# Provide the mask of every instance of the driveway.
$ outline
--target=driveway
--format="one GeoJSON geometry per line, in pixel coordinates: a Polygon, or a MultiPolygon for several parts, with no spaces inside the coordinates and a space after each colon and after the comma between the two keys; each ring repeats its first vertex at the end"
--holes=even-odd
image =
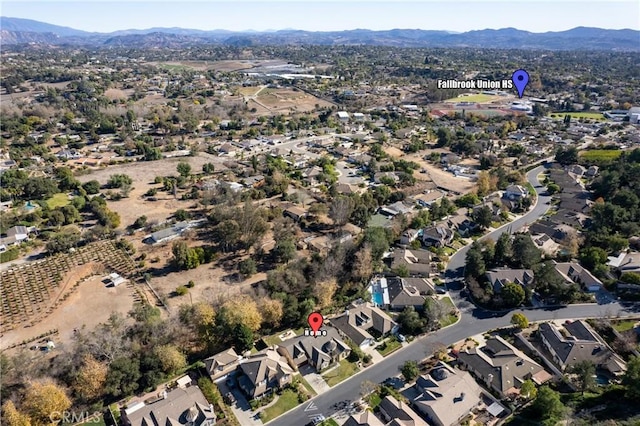
{"type": "Polygon", "coordinates": [[[230,389],[225,380],[223,380],[216,383],[223,397],[227,392],[231,391],[236,400],[235,404],[231,405],[230,408],[237,419],[242,426],[260,426],[263,424],[259,417],[255,417],[256,414],[252,411],[251,407],[243,393],[239,389],[237,386],[230,389]]]}
{"type": "Polygon", "coordinates": [[[318,395],[326,392],[330,390],[329,386],[324,380],[321,375],[317,373],[315,369],[311,366],[307,364],[301,367],[299,371],[304,378],[310,385],[318,395]]]}

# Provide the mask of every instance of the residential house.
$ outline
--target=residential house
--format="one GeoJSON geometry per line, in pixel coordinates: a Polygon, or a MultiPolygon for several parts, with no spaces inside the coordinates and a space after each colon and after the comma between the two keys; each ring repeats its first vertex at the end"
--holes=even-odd
{"type": "Polygon", "coordinates": [[[539,385],[551,379],[551,375],[544,370],[541,366],[499,336],[495,336],[488,339],[483,347],[476,347],[457,353],[459,365],[464,369],[470,372],[479,379],[487,386],[497,392],[502,398],[519,392],[518,390],[524,381],[530,379],[535,383],[539,385]]]}
{"type": "Polygon", "coordinates": [[[325,335],[319,335],[312,338],[305,336],[301,336],[285,341],[277,345],[277,352],[285,359],[291,368],[297,369],[306,364],[308,364],[314,368],[319,372],[340,361],[348,357],[351,352],[350,348],[342,339],[338,331],[333,327],[327,326],[322,328],[328,333],[325,335]]]}
{"type": "Polygon", "coordinates": [[[419,235],[419,231],[414,229],[406,229],[402,234],[400,240],[400,244],[403,245],[409,245],[409,244],[417,239],[419,235]]]}
{"type": "Polygon", "coordinates": [[[222,155],[233,156],[235,156],[238,150],[239,149],[229,143],[225,143],[218,148],[218,152],[222,155]]]}
{"type": "Polygon", "coordinates": [[[392,182],[398,183],[399,179],[398,175],[394,172],[378,172],[374,174],[374,182],[378,184],[382,183],[380,179],[385,180],[384,177],[389,178],[394,181],[392,182]]]}
{"type": "Polygon", "coordinates": [[[29,229],[25,226],[13,226],[6,231],[6,237],[0,238],[0,252],[4,252],[13,246],[17,245],[27,240],[29,235],[29,229]]]}
{"type": "Polygon", "coordinates": [[[504,192],[503,197],[507,199],[514,200],[519,200],[528,197],[528,190],[522,186],[513,184],[507,187],[504,192]]]}
{"type": "Polygon", "coordinates": [[[375,337],[370,333],[374,333],[378,337],[384,336],[391,333],[397,329],[397,324],[384,312],[378,308],[366,303],[354,304],[348,308],[344,314],[333,318],[329,321],[338,331],[353,341],[355,344],[364,349],[374,343],[375,337]]]}
{"type": "Polygon", "coordinates": [[[414,211],[414,206],[408,205],[401,201],[397,201],[397,202],[381,207],[379,210],[380,213],[385,215],[394,217],[399,214],[408,214],[414,211]]]}
{"type": "Polygon", "coordinates": [[[432,272],[431,261],[431,252],[423,250],[396,249],[393,253],[393,259],[391,265],[391,269],[395,271],[401,268],[405,268],[410,276],[420,276],[429,277],[432,272]]]}
{"type": "Polygon", "coordinates": [[[437,190],[428,190],[423,193],[416,195],[412,197],[419,206],[424,207],[430,207],[434,203],[441,199],[445,196],[444,192],[437,190]]]}
{"type": "Polygon", "coordinates": [[[359,414],[352,414],[342,426],[386,426],[381,420],[377,418],[373,412],[368,410],[366,410],[359,414]]]}
{"type": "Polygon", "coordinates": [[[529,226],[529,230],[530,234],[534,235],[539,234],[544,234],[551,238],[554,242],[560,243],[564,241],[570,233],[576,231],[569,226],[565,225],[561,225],[557,223],[552,222],[548,220],[541,220],[534,223],[529,226]]]}
{"type": "Polygon", "coordinates": [[[291,218],[295,221],[300,221],[301,219],[306,217],[308,213],[306,209],[299,207],[294,205],[294,206],[287,207],[283,212],[284,215],[289,217],[291,218]]]}
{"type": "Polygon", "coordinates": [[[205,359],[204,360],[206,370],[213,381],[224,377],[235,370],[236,370],[242,357],[236,353],[233,348],[230,348],[225,351],[219,353],[205,359]]]}
{"type": "Polygon", "coordinates": [[[426,297],[434,293],[434,287],[426,278],[406,278],[390,277],[386,279],[386,293],[388,297],[387,308],[394,310],[402,310],[408,306],[412,306],[417,310],[422,310],[426,297]]]}
{"type": "Polygon", "coordinates": [[[150,235],[150,237],[146,238],[151,244],[160,244],[174,239],[180,236],[182,231],[177,229],[174,227],[170,227],[155,232],[150,235]]]}
{"type": "Polygon", "coordinates": [[[437,225],[423,229],[422,240],[425,246],[443,247],[449,244],[453,241],[454,237],[454,232],[446,226],[441,225],[437,225]]]}
{"type": "Polygon", "coordinates": [[[556,254],[560,248],[559,244],[556,243],[552,238],[545,234],[537,234],[535,235],[531,235],[531,238],[538,248],[544,252],[544,253],[552,256],[556,254]]]}
{"type": "Polygon", "coordinates": [[[349,113],[345,111],[338,111],[337,114],[339,121],[343,122],[344,123],[348,122],[350,117],[349,113]]]}
{"type": "Polygon", "coordinates": [[[556,271],[569,283],[577,283],[590,292],[596,292],[602,289],[603,284],[599,279],[594,276],[586,269],[577,263],[575,262],[558,263],[554,261],[556,271]]]}
{"type": "Polygon", "coordinates": [[[619,273],[622,274],[630,272],[640,273],[640,252],[622,252],[616,257],[609,257],[608,267],[609,266],[613,268],[619,273]]]}
{"type": "Polygon", "coordinates": [[[318,178],[322,173],[322,169],[321,168],[317,166],[313,166],[306,169],[302,172],[302,176],[311,186],[315,186],[319,183],[318,178]]]}
{"type": "Polygon", "coordinates": [[[492,286],[495,293],[500,293],[502,288],[509,282],[518,284],[524,287],[528,287],[533,283],[534,277],[533,271],[528,269],[494,269],[486,272],[485,274],[488,281],[492,286]]]}
{"type": "Polygon", "coordinates": [[[586,321],[577,320],[572,322],[568,321],[563,326],[564,334],[554,325],[550,323],[541,323],[538,330],[540,338],[544,346],[550,353],[554,361],[563,370],[583,361],[591,361],[598,367],[606,370],[614,376],[623,375],[626,370],[626,364],[591,327],[586,321]]]}
{"type": "Polygon", "coordinates": [[[239,365],[238,369],[241,374],[238,378],[238,383],[240,388],[248,397],[252,399],[260,397],[266,393],[271,392],[284,386],[291,383],[294,371],[290,366],[287,361],[278,351],[272,349],[268,349],[264,351],[248,357],[244,362],[239,365]]]}
{"type": "Polygon", "coordinates": [[[244,185],[248,188],[258,188],[265,184],[265,177],[262,175],[253,175],[255,176],[250,176],[243,179],[244,183],[244,185]]]}
{"type": "Polygon", "coordinates": [[[388,422],[387,426],[428,426],[428,423],[425,421],[405,403],[394,398],[393,396],[389,395],[384,398],[380,403],[378,407],[381,415],[388,422]]]}
{"type": "Polygon", "coordinates": [[[128,426],[177,426],[181,425],[190,426],[211,426],[215,424],[217,417],[213,405],[209,403],[199,388],[195,386],[179,387],[170,391],[163,391],[161,397],[150,403],[141,402],[131,405],[126,409],[122,409],[122,423],[128,426]]]}
{"type": "Polygon", "coordinates": [[[429,373],[418,377],[414,386],[419,395],[411,401],[412,407],[426,418],[432,426],[452,426],[460,424],[461,420],[473,410],[482,405],[483,391],[469,372],[454,369],[444,362],[440,362],[429,373]]]}

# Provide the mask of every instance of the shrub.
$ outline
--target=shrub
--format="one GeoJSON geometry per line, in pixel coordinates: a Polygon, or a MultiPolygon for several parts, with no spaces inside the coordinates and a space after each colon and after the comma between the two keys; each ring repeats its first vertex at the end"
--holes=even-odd
{"type": "Polygon", "coordinates": [[[195,284],[193,280],[191,280],[187,283],[186,287],[188,288],[192,288],[196,285],[195,284]]]}
{"type": "Polygon", "coordinates": [[[188,288],[185,286],[178,286],[175,291],[176,295],[181,296],[186,295],[188,292],[188,288]]]}

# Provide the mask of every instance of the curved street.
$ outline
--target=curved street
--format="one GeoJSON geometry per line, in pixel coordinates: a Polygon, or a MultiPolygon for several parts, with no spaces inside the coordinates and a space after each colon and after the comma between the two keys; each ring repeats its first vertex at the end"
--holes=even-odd
{"type": "MultiPolygon", "coordinates": [[[[606,304],[582,304],[563,307],[517,310],[499,313],[491,312],[478,308],[460,296],[460,285],[455,285],[462,276],[468,245],[451,257],[445,274],[450,295],[461,313],[461,319],[455,324],[448,327],[415,339],[412,343],[388,356],[383,360],[364,370],[335,386],[330,391],[315,397],[268,423],[269,425],[288,426],[299,426],[307,423],[315,416],[322,414],[327,418],[339,411],[339,404],[358,400],[361,396],[361,384],[365,381],[379,383],[391,376],[397,375],[401,365],[410,360],[420,360],[431,355],[438,347],[447,346],[473,335],[480,334],[493,329],[510,325],[511,314],[522,311],[530,321],[608,317],[612,318],[640,315],[640,304],[614,302],[606,304]]],[[[512,233],[533,222],[545,214],[551,197],[542,194],[545,189],[537,180],[537,176],[544,170],[544,166],[539,166],[528,173],[527,178],[538,194],[535,206],[524,216],[482,237],[496,240],[504,232],[512,233]]]]}

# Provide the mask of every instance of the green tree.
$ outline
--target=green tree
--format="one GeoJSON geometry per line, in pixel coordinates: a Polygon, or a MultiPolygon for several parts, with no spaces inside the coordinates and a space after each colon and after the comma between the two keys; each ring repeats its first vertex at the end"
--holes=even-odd
{"type": "Polygon", "coordinates": [[[521,330],[527,328],[529,325],[529,321],[527,317],[524,314],[520,313],[516,313],[512,315],[511,322],[514,326],[521,330]]]}
{"type": "Polygon", "coordinates": [[[472,214],[472,218],[481,229],[485,229],[491,226],[492,223],[493,213],[489,206],[483,206],[474,210],[472,214]]]}
{"type": "Polygon", "coordinates": [[[253,331],[247,326],[241,323],[239,323],[234,326],[233,331],[233,339],[235,348],[238,353],[243,353],[248,350],[250,350],[254,343],[255,337],[253,331]]]}
{"type": "Polygon", "coordinates": [[[494,263],[500,266],[504,265],[510,261],[512,254],[512,242],[510,234],[505,232],[506,233],[501,234],[496,243],[494,251],[494,263]]]}
{"type": "Polygon", "coordinates": [[[374,260],[380,260],[382,256],[389,248],[389,240],[386,232],[384,228],[380,227],[372,227],[366,229],[364,237],[364,243],[368,245],[371,249],[371,255],[374,260]]]}
{"type": "Polygon", "coordinates": [[[529,234],[519,234],[515,236],[512,246],[513,253],[512,260],[524,268],[530,268],[542,261],[542,253],[536,246],[529,234]]]}
{"type": "Polygon", "coordinates": [[[189,176],[191,173],[191,165],[186,162],[182,161],[177,164],[176,168],[179,175],[185,178],[189,176]]]}
{"type": "Polygon", "coordinates": [[[596,368],[593,362],[589,360],[585,360],[577,363],[570,367],[569,372],[571,374],[574,376],[573,380],[577,387],[582,393],[584,396],[584,392],[594,387],[596,383],[595,378],[596,368]]]}
{"type": "Polygon", "coordinates": [[[416,361],[407,361],[401,366],[400,370],[406,382],[410,382],[417,378],[419,374],[419,370],[418,365],[416,361]]]}
{"type": "Polygon", "coordinates": [[[554,183],[549,183],[547,186],[547,190],[549,194],[555,194],[559,192],[560,192],[561,189],[560,186],[554,183]]]}
{"type": "Polygon", "coordinates": [[[122,188],[133,183],[132,178],[125,174],[115,174],[111,175],[107,183],[108,187],[113,189],[118,188],[122,188]]]}
{"type": "Polygon", "coordinates": [[[239,271],[243,276],[248,277],[252,276],[253,275],[257,272],[257,266],[255,261],[251,258],[247,258],[239,262],[238,267],[239,267],[239,271]]]}
{"type": "Polygon", "coordinates": [[[510,282],[504,285],[501,291],[501,295],[503,300],[508,307],[515,307],[519,306],[524,302],[525,298],[525,292],[523,288],[518,284],[510,282]]]}
{"type": "Polygon", "coordinates": [[[130,395],[137,390],[139,386],[138,381],[141,377],[140,368],[140,364],[138,359],[127,356],[115,359],[110,365],[104,389],[106,393],[114,397],[121,397],[130,395]]]}
{"type": "Polygon", "coordinates": [[[537,395],[537,390],[536,386],[532,380],[528,379],[523,382],[520,389],[520,396],[526,400],[532,400],[536,399],[537,395]]]}
{"type": "Polygon", "coordinates": [[[484,275],[486,271],[486,267],[484,259],[480,245],[476,242],[474,242],[468,251],[466,255],[465,268],[465,276],[478,278],[484,275]]]}
{"type": "Polygon", "coordinates": [[[405,333],[411,335],[417,335],[423,332],[425,325],[424,320],[420,316],[413,306],[408,306],[401,312],[397,319],[398,323],[401,327],[401,330],[405,333]]]}
{"type": "Polygon", "coordinates": [[[286,263],[293,259],[296,253],[296,248],[295,243],[292,238],[287,238],[278,241],[274,249],[276,256],[280,262],[286,263]]]}
{"type": "Polygon", "coordinates": [[[555,161],[563,165],[568,165],[577,164],[579,155],[578,156],[578,151],[576,147],[570,147],[566,149],[561,148],[556,151],[555,161]]]}
{"type": "Polygon", "coordinates": [[[632,356],[627,365],[627,371],[623,377],[622,384],[626,386],[626,392],[628,399],[637,401],[640,400],[640,357],[632,356]]]}
{"type": "Polygon", "coordinates": [[[532,406],[532,411],[539,416],[537,417],[544,421],[548,421],[548,424],[555,424],[555,422],[562,418],[565,412],[565,407],[560,398],[560,394],[547,386],[543,386],[538,389],[538,391],[536,399],[532,406]]]}

